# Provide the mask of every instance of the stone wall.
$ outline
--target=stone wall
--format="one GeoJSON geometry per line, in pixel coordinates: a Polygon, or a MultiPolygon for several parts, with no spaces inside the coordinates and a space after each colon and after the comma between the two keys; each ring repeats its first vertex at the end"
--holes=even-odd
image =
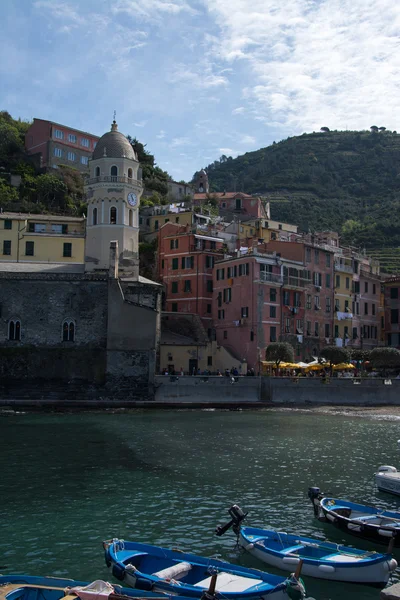
{"type": "Polygon", "coordinates": [[[81,346],[101,348],[106,348],[107,318],[107,281],[88,279],[79,276],[53,275],[44,276],[40,278],[19,274],[19,277],[0,278],[0,303],[1,307],[0,324],[0,347],[13,348],[28,345],[39,347],[52,347],[69,348],[71,343],[62,341],[62,326],[65,319],[72,320],[75,325],[75,337],[74,348],[81,346]],[[21,342],[8,341],[8,322],[17,319],[21,321],[21,342]]]}

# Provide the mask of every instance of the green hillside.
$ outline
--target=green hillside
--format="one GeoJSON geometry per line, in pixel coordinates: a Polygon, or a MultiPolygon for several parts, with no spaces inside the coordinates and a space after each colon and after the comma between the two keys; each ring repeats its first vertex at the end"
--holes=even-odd
{"type": "MultiPolygon", "coordinates": [[[[4,211],[16,211],[36,213],[51,213],[71,215],[79,215],[86,212],[86,204],[84,198],[84,176],[77,168],[61,165],[58,169],[40,170],[30,156],[26,154],[24,144],[25,133],[30,126],[29,122],[13,118],[8,112],[3,110],[0,114],[0,208],[4,211]],[[17,188],[10,184],[13,175],[21,176],[21,183],[17,188]]],[[[168,185],[169,174],[157,166],[154,156],[146,150],[146,146],[136,139],[127,136],[129,141],[137,152],[142,169],[144,185],[148,194],[152,194],[149,199],[144,200],[141,204],[157,202],[167,203],[168,185]]]]}
{"type": "Polygon", "coordinates": [[[235,190],[264,196],[270,199],[272,218],[296,224],[304,231],[330,229],[340,231],[343,242],[368,249],[390,249],[389,255],[395,259],[400,240],[400,134],[375,127],[368,131],[328,131],[293,137],[256,151],[247,153],[234,159],[225,156],[206,167],[212,191],[235,190]]]}

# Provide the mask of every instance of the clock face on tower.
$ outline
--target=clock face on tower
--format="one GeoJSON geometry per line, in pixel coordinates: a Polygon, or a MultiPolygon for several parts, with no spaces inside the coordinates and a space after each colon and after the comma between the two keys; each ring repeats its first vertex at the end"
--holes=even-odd
{"type": "Polygon", "coordinates": [[[137,204],[137,197],[135,193],[131,192],[130,192],[127,197],[128,204],[133,207],[135,207],[137,204]]]}

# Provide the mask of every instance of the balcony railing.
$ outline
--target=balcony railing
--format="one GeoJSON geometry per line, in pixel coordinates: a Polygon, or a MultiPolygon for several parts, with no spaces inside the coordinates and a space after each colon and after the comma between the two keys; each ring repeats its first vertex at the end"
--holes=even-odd
{"type": "Polygon", "coordinates": [[[283,279],[282,275],[278,274],[271,273],[265,272],[260,272],[260,281],[265,282],[270,282],[282,284],[283,283],[283,279]]]}
{"type": "Polygon", "coordinates": [[[207,248],[197,244],[195,245],[190,245],[190,252],[204,252],[216,254],[224,254],[224,252],[225,252],[223,248],[207,248]]]}
{"type": "Polygon", "coordinates": [[[121,183],[135,185],[142,188],[142,181],[137,180],[132,178],[129,178],[125,176],[99,176],[97,177],[91,178],[87,180],[87,185],[92,185],[98,183],[121,183]]]}
{"type": "Polygon", "coordinates": [[[350,266],[342,264],[339,262],[335,262],[334,267],[335,265],[335,271],[345,272],[346,273],[353,274],[353,268],[350,266]]]}

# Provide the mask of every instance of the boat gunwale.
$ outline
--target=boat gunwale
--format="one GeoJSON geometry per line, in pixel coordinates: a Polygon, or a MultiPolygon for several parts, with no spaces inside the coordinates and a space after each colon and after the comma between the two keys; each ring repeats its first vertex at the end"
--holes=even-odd
{"type": "MultiPolygon", "coordinates": [[[[335,568],[361,568],[370,567],[380,563],[383,563],[392,559],[392,555],[387,553],[376,553],[376,556],[372,555],[361,561],[353,562],[342,562],[338,563],[329,559],[319,558],[315,558],[289,553],[284,555],[282,552],[260,545],[259,550],[267,554],[272,554],[276,557],[282,559],[286,556],[295,557],[301,559],[305,564],[309,564],[311,566],[316,566],[316,563],[321,562],[329,564],[334,564],[335,568]]],[[[243,538],[250,543],[256,544],[258,542],[253,542],[243,535],[243,538]]],[[[340,554],[340,550],[336,550],[336,554],[340,554]]],[[[299,538],[298,543],[300,544],[303,542],[299,538]]],[[[334,544],[332,541],[327,543],[334,544]]],[[[307,540],[312,538],[303,538],[307,540]]],[[[289,536],[293,534],[285,534],[289,536]]],[[[245,529],[245,527],[241,529],[245,529]]],[[[242,536],[242,530],[241,531],[242,536]]]]}

